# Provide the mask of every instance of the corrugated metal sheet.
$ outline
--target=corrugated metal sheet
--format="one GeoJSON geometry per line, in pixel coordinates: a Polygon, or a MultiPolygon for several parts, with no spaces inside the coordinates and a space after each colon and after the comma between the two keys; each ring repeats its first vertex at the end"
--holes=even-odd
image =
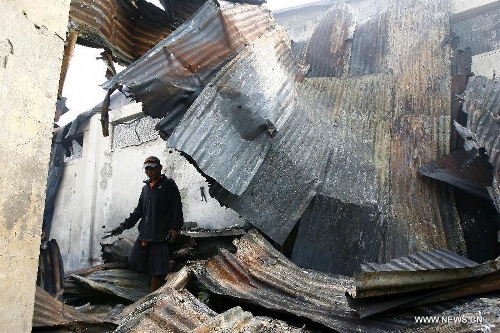
{"type": "Polygon", "coordinates": [[[488,267],[476,267],[477,263],[472,262],[465,258],[456,255],[448,251],[442,250],[439,251],[418,253],[411,256],[395,259],[386,264],[380,265],[374,263],[364,266],[364,271],[356,275],[356,297],[362,298],[376,296],[397,294],[404,292],[410,292],[418,290],[424,290],[446,286],[453,285],[466,279],[473,278],[492,272],[488,267]],[[469,269],[462,269],[465,267],[469,269]]]}
{"type": "Polygon", "coordinates": [[[65,277],[64,288],[62,298],[67,304],[81,304],[82,301],[87,302],[95,301],[97,299],[102,299],[103,295],[108,297],[109,293],[104,293],[95,289],[87,287],[87,285],[72,277],[76,275],[81,277],[85,277],[97,272],[104,271],[109,269],[126,268],[128,263],[124,262],[115,262],[113,263],[94,266],[74,271],[66,272],[65,277]]]}
{"type": "MultiPolygon", "coordinates": [[[[163,10],[145,1],[119,0],[72,0],[70,7],[70,28],[77,31],[79,44],[95,47],[103,47],[111,50],[113,56],[119,63],[130,64],[141,56],[169,34],[175,29],[174,22],[168,20],[163,10]]],[[[188,8],[186,15],[190,16],[199,6],[193,6],[197,3],[201,5],[200,1],[179,1],[180,5],[185,2],[188,6],[181,6],[181,14],[188,8]]],[[[181,22],[187,18],[179,15],[181,22]]]]}
{"type": "Polygon", "coordinates": [[[374,332],[385,331],[396,328],[397,324],[384,323],[373,320],[364,320],[358,319],[355,313],[349,308],[345,296],[345,291],[353,288],[352,279],[298,268],[271,246],[256,230],[251,230],[238,241],[236,255],[226,251],[193,269],[198,279],[209,288],[212,292],[240,299],[273,310],[291,313],[297,316],[306,318],[341,332],[367,331],[374,332]]]}
{"type": "Polygon", "coordinates": [[[474,267],[479,264],[445,249],[437,249],[433,250],[411,254],[406,257],[402,257],[391,260],[385,264],[369,263],[365,263],[361,266],[362,272],[373,272],[396,271],[411,271],[437,269],[450,268],[474,267]]]}
{"type": "Polygon", "coordinates": [[[389,50],[389,25],[387,5],[388,1],[373,1],[373,3],[368,9],[370,14],[369,19],[357,23],[355,35],[352,42],[351,55],[349,63],[349,76],[353,77],[365,75],[379,74],[385,71],[385,65],[384,61],[389,50]]]}
{"type": "MultiPolygon", "coordinates": [[[[375,48],[384,59],[384,73],[353,78],[329,78],[333,73],[330,66],[316,66],[316,77],[292,81],[293,75],[287,74],[283,55],[291,54],[288,41],[282,44],[268,42],[269,47],[264,51],[266,38],[260,38],[221,70],[211,84],[202,92],[168,141],[170,145],[191,155],[203,171],[231,194],[215,188],[213,192],[220,201],[238,212],[279,244],[284,242],[297,220],[302,217],[295,248],[294,261],[306,267],[350,274],[364,261],[386,259],[430,246],[446,246],[458,252],[465,252],[465,246],[456,212],[449,199],[451,192],[417,176],[417,169],[426,159],[443,155],[449,147],[450,118],[449,69],[446,64],[451,50],[442,45],[442,39],[449,31],[446,2],[425,2],[393,1],[386,14],[378,16],[377,24],[388,37],[386,46],[383,35],[375,48]],[[266,118],[276,124],[275,135],[246,136],[255,128],[265,128],[266,118]],[[341,257],[316,259],[319,253],[352,253],[355,259],[346,265],[341,257]],[[315,195],[325,196],[330,204],[314,208],[303,215],[315,195]],[[344,238],[352,238],[353,242],[332,242],[332,230],[338,230],[344,238]],[[334,213],[341,210],[343,218],[336,219],[334,213]],[[410,30],[411,36],[401,33],[410,30]],[[353,244],[346,250],[346,244],[353,244]]],[[[336,21],[340,28],[334,30],[343,31],[340,41],[325,33],[316,34],[328,45],[341,45],[351,25],[336,21]]],[[[349,18],[349,6],[337,5],[330,11],[337,17],[349,18]]],[[[324,20],[316,27],[317,32],[332,31],[331,21],[324,20]]],[[[354,31],[353,38],[363,40],[363,31],[354,31]]],[[[311,48],[321,43],[316,41],[309,44],[311,48]]],[[[366,72],[375,71],[370,63],[366,72]]]]}
{"type": "Polygon", "coordinates": [[[120,85],[127,86],[130,90],[143,104],[143,109],[146,114],[156,117],[165,115],[177,107],[187,109],[190,105],[185,105],[190,95],[205,86],[215,70],[225,63],[248,43],[272,28],[274,23],[268,11],[261,7],[252,5],[223,3],[219,7],[212,1],[207,1],[191,19],[176,30],[167,38],[163,40],[136,62],[104,84],[105,90],[120,85]]]}
{"type": "Polygon", "coordinates": [[[463,148],[441,158],[434,162],[428,163],[419,169],[420,173],[428,177],[442,181],[462,189],[470,193],[483,198],[490,198],[487,188],[492,185],[492,176],[491,167],[485,159],[474,156],[471,157],[463,148]]]}
{"type": "Polygon", "coordinates": [[[444,249],[436,250],[418,253],[392,260],[385,264],[368,263],[363,266],[363,272],[356,275],[356,293],[351,295],[350,304],[359,313],[361,317],[365,317],[395,308],[404,308],[444,301],[500,290],[500,259],[493,260],[478,264],[444,249]]]}
{"type": "MultiPolygon", "coordinates": [[[[488,161],[489,157],[482,152],[478,144],[470,141],[462,129],[467,125],[467,114],[463,112],[464,96],[468,81],[471,76],[472,53],[470,48],[459,49],[465,45],[458,43],[463,39],[459,34],[466,34],[468,40],[470,34],[478,33],[478,31],[455,31],[452,22],[452,33],[447,39],[454,48],[454,54],[452,58],[451,105],[452,105],[451,114],[453,121],[462,126],[457,126],[460,132],[455,127],[451,128],[451,149],[452,153],[442,157],[435,161],[429,162],[418,169],[421,174],[447,183],[456,187],[454,190],[456,206],[464,233],[467,246],[467,256],[475,261],[482,262],[495,257],[498,253],[496,236],[496,232],[491,232],[497,229],[493,216],[495,208],[491,204],[491,200],[495,201],[493,178],[493,167],[488,161]],[[469,151],[464,151],[464,144],[469,151]],[[463,139],[460,135],[464,135],[463,139]]],[[[476,13],[475,9],[467,13],[467,17],[471,18],[472,13],[476,13]]],[[[481,43],[481,40],[476,38],[475,42],[481,43]]],[[[478,8],[481,12],[485,9],[478,8]]],[[[456,18],[452,18],[453,23],[456,18]]]]}
{"type": "Polygon", "coordinates": [[[291,333],[306,332],[311,332],[308,330],[303,328],[293,327],[282,321],[268,317],[253,316],[251,312],[243,311],[241,307],[235,307],[220,314],[204,323],[191,332],[195,333],[216,332],[233,332],[258,333],[262,332],[275,333],[283,333],[287,332],[291,333]]]}
{"type": "Polygon", "coordinates": [[[304,6],[298,6],[277,11],[273,11],[273,16],[278,24],[284,27],[293,42],[291,46],[296,59],[301,60],[305,55],[305,50],[311,36],[315,28],[322,18],[328,11],[331,6],[335,3],[340,3],[347,2],[344,0],[331,0],[311,3],[304,6]]]}
{"type": "Polygon", "coordinates": [[[70,277],[80,282],[90,288],[105,293],[115,295],[130,301],[136,301],[142,297],[150,293],[151,289],[149,285],[150,277],[149,275],[137,273],[126,269],[111,269],[93,272],[85,277],[73,274],[70,277]]]}
{"type": "Polygon", "coordinates": [[[370,298],[352,299],[350,302],[351,307],[355,309],[358,314],[363,318],[393,309],[402,309],[426,305],[428,304],[442,302],[459,298],[463,298],[471,296],[500,291],[500,275],[498,271],[475,279],[469,282],[465,282],[446,287],[433,289],[426,292],[421,291],[412,293],[411,292],[398,295],[382,296],[370,298]]]}
{"type": "Polygon", "coordinates": [[[466,122],[462,125],[456,120],[455,127],[462,138],[463,145],[467,153],[463,149],[446,156],[439,160],[426,164],[419,170],[423,175],[443,181],[479,196],[489,198],[494,202],[496,208],[500,213],[500,122],[499,118],[500,112],[500,90],[495,80],[482,77],[473,76],[468,80],[466,91],[460,96],[463,101],[463,109],[467,116],[466,122]]]}
{"type": "Polygon", "coordinates": [[[264,317],[254,317],[250,312],[244,311],[239,307],[232,308],[220,314],[216,313],[198,299],[187,290],[183,289],[192,274],[190,268],[184,267],[183,269],[170,275],[166,284],[154,292],[146,296],[124,309],[117,319],[120,324],[115,332],[155,332],[159,331],[178,332],[209,332],[216,331],[239,332],[308,332],[305,330],[293,327],[280,320],[264,317]]]}
{"type": "Polygon", "coordinates": [[[349,76],[354,77],[373,74],[379,74],[387,70],[384,63],[389,50],[389,39],[390,27],[388,17],[390,1],[347,1],[346,3],[333,6],[324,15],[308,42],[305,62],[312,66],[307,77],[338,77],[349,76]]]}
{"type": "MultiPolygon", "coordinates": [[[[470,49],[462,50],[454,48],[453,60],[451,66],[451,96],[456,96],[451,99],[451,114],[453,121],[457,121],[459,123],[464,125],[466,121],[466,117],[462,110],[462,100],[456,97],[462,95],[465,91],[468,79],[471,73],[472,61],[472,55],[470,49]]],[[[452,152],[462,148],[463,141],[454,127],[452,128],[451,137],[451,144],[450,148],[452,152]]],[[[451,41],[452,46],[455,44],[454,40],[460,38],[455,36],[451,41]]]]}
{"type": "MultiPolygon", "coordinates": [[[[429,54],[416,52],[409,47],[399,51],[400,59],[406,59],[408,64],[394,69],[394,73],[413,76],[416,83],[419,73],[406,70],[415,67],[411,63],[420,57],[423,62],[433,62],[440,68],[442,77],[431,79],[442,82],[441,96],[437,91],[411,106],[406,103],[396,103],[395,96],[409,86],[401,83],[401,79],[387,74],[351,79],[322,79],[306,80],[299,86],[299,102],[309,101],[310,110],[317,110],[317,114],[328,113],[331,129],[321,137],[331,136],[334,142],[331,154],[322,154],[321,149],[315,158],[328,159],[325,177],[319,192],[330,198],[316,200],[311,208],[316,213],[302,216],[293,257],[294,262],[302,266],[323,270],[351,274],[364,259],[376,260],[384,257],[388,259],[398,253],[405,253],[412,247],[418,248],[425,243],[445,244],[458,251],[465,251],[459,224],[452,218],[454,209],[447,198],[450,194],[444,187],[440,188],[418,178],[415,171],[426,155],[439,154],[446,151],[449,122],[446,109],[447,93],[444,84],[447,80],[447,69],[437,63],[445,58],[446,49],[435,50],[444,58],[429,60],[429,54]],[[432,108],[437,115],[420,113],[427,103],[440,105],[440,109],[432,108]],[[398,114],[395,110],[407,110],[414,115],[404,115],[398,114]],[[436,146],[421,145],[421,142],[434,142],[436,146]],[[328,258],[327,253],[346,254],[328,258]],[[352,258],[352,263],[345,263],[344,257],[352,258]],[[331,241],[340,237],[342,242],[331,241]]],[[[436,39],[440,29],[446,30],[446,22],[442,21],[443,26],[437,28],[429,10],[420,10],[400,3],[393,9],[408,14],[412,11],[428,15],[429,21],[419,18],[436,29],[436,39]]],[[[396,20],[389,16],[391,39],[397,40],[396,20]]],[[[419,36],[412,36],[414,43],[428,43],[419,36]]],[[[415,88],[407,94],[418,94],[419,88],[415,88]]],[[[429,79],[436,74],[427,72],[429,79]]],[[[393,42],[393,53],[398,45],[393,42]]],[[[437,48],[424,46],[429,50],[437,48]]]]}
{"type": "MultiPolygon", "coordinates": [[[[110,50],[115,61],[127,65],[138,59],[159,42],[168,36],[186,21],[199,9],[203,6],[206,0],[170,0],[165,3],[167,12],[146,1],[142,0],[72,0],[70,7],[70,19],[69,26],[71,30],[76,31],[79,44],[97,48],[104,48],[110,50]]],[[[237,1],[253,4],[261,4],[265,1],[254,0],[256,1],[237,1]]]]}
{"type": "Polygon", "coordinates": [[[287,35],[274,22],[268,12],[258,7],[245,5],[216,6],[210,1],[189,21],[126,70],[105,84],[106,89],[125,84],[144,104],[145,112],[157,117],[168,114],[162,128],[175,129],[168,141],[169,145],[188,154],[211,183],[210,193],[223,204],[233,209],[275,241],[283,244],[299,219],[300,223],[292,258],[300,266],[350,275],[365,261],[386,261],[395,257],[430,248],[444,247],[459,253],[467,253],[465,239],[450,187],[418,175],[419,167],[448,153],[450,148],[451,116],[449,60],[453,49],[445,41],[450,32],[448,0],[430,1],[392,0],[376,4],[370,1],[334,5],[319,23],[308,45],[310,63],[296,64],[287,35]],[[303,67],[310,67],[309,77],[303,78],[303,67]],[[339,253],[343,256],[329,256],[324,253],[339,253]]]}
{"type": "Polygon", "coordinates": [[[164,290],[160,293],[155,293],[151,294],[134,304],[134,310],[122,318],[118,327],[114,332],[191,332],[202,323],[216,315],[216,313],[198,300],[186,290],[178,291],[172,288],[164,290]]]}
{"type": "Polygon", "coordinates": [[[80,269],[66,272],[65,277],[66,278],[70,277],[72,275],[76,275],[84,277],[88,276],[93,273],[99,272],[111,269],[115,269],[126,268],[128,263],[124,262],[111,262],[113,263],[109,263],[93,266],[87,267],[80,269]]]}
{"type": "Polygon", "coordinates": [[[493,168],[493,182],[489,190],[490,195],[498,211],[500,212],[500,89],[497,80],[490,79],[483,77],[472,77],[469,80],[464,96],[464,111],[468,115],[466,129],[463,135],[478,146],[478,148],[483,148],[493,168]]]}
{"type": "Polygon", "coordinates": [[[270,153],[272,143],[282,137],[281,132],[293,110],[294,89],[292,83],[300,73],[300,69],[295,63],[292,54],[284,41],[286,37],[284,30],[278,28],[259,38],[220,71],[209,87],[205,88],[168,141],[172,145],[193,157],[204,172],[215,179],[231,192],[239,195],[243,193],[260,168],[265,156],[270,153]],[[271,57],[268,53],[272,49],[276,50],[276,54],[271,57]],[[226,147],[221,146],[223,142],[231,145],[226,147]],[[242,80],[243,76],[250,79],[242,80]],[[215,147],[210,153],[210,147],[215,147]],[[266,89],[262,90],[263,85],[266,89]]]}
{"type": "Polygon", "coordinates": [[[48,293],[39,287],[36,287],[35,302],[32,325],[33,329],[41,328],[70,327],[75,330],[79,328],[81,329],[95,326],[99,326],[104,330],[112,330],[117,326],[113,323],[95,319],[86,315],[56,299],[48,293]]]}
{"type": "MultiPolygon", "coordinates": [[[[446,187],[433,184],[417,176],[417,168],[431,156],[440,156],[448,150],[450,126],[449,105],[449,69],[446,64],[449,50],[441,43],[450,29],[446,20],[446,2],[425,3],[421,2],[392,1],[388,13],[380,16],[387,22],[378,24],[387,27],[389,45],[384,61],[386,74],[350,78],[305,80],[303,86],[311,82],[311,86],[303,94],[316,103],[310,105],[329,113],[335,143],[329,158],[324,185],[319,192],[323,197],[316,198],[301,219],[292,258],[298,265],[323,270],[352,274],[362,261],[386,261],[395,256],[440,244],[460,253],[465,253],[465,244],[456,211],[449,199],[452,194],[446,187]],[[328,258],[327,253],[340,253],[338,257],[328,258]],[[427,31],[426,35],[420,35],[418,31],[427,31]]],[[[354,39],[360,37],[355,30],[354,39]]],[[[384,55],[384,47],[379,50],[384,55]]]]}
{"type": "Polygon", "coordinates": [[[324,16],[322,20],[312,35],[307,48],[306,55],[306,63],[310,64],[310,69],[308,73],[308,77],[342,77],[345,71],[347,74],[351,52],[351,47],[356,23],[354,14],[349,6],[344,4],[331,7],[324,16]]]}
{"type": "Polygon", "coordinates": [[[308,332],[308,330],[291,326],[282,321],[268,317],[254,317],[251,312],[244,311],[239,307],[232,308],[220,314],[213,311],[185,289],[178,291],[172,288],[163,288],[161,292],[149,295],[140,301],[134,304],[134,310],[122,318],[118,327],[114,332],[177,332],[196,333],[221,331],[226,332],[254,332],[285,333],[308,332]]]}
{"type": "Polygon", "coordinates": [[[392,76],[367,76],[360,78],[331,79],[327,78],[305,80],[299,95],[306,108],[328,116],[327,122],[331,127],[326,133],[332,142],[327,152],[323,155],[313,156],[315,148],[311,150],[309,158],[322,159],[325,164],[317,194],[301,217],[292,257],[293,262],[301,266],[329,272],[338,272],[348,275],[352,274],[364,260],[376,260],[384,250],[384,231],[390,218],[387,214],[390,204],[388,196],[391,182],[390,172],[386,165],[390,159],[391,149],[389,141],[391,134],[391,96],[393,89],[392,76]]]}

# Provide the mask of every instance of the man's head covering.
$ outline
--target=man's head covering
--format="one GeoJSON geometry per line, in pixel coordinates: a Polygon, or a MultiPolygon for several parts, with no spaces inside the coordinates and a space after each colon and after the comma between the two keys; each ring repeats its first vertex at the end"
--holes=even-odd
{"type": "Polygon", "coordinates": [[[148,167],[156,167],[157,165],[161,165],[160,162],[160,161],[157,157],[153,156],[150,156],[145,159],[143,167],[145,168],[148,167]]]}

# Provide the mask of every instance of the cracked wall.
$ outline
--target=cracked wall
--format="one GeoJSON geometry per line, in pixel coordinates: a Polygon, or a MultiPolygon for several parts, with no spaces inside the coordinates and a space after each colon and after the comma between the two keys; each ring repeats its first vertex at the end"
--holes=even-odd
{"type": "Polygon", "coordinates": [[[0,332],[31,332],[35,287],[49,156],[58,82],[70,0],[33,1],[20,1],[2,1],[2,9],[0,13],[0,96],[2,107],[0,119],[3,128],[0,132],[2,164],[0,180],[0,294],[2,301],[0,307],[0,332]]]}

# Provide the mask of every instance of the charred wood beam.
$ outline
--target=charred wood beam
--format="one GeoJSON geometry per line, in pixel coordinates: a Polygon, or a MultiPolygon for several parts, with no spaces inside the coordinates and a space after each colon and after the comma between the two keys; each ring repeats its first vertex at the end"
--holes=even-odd
{"type": "Polygon", "coordinates": [[[74,29],[69,29],[68,36],[66,42],[65,42],[63,59],[61,69],[59,82],[59,86],[57,95],[58,99],[62,99],[62,93],[66,77],[71,59],[73,55],[74,50],[77,40],[77,33],[74,29]]]}

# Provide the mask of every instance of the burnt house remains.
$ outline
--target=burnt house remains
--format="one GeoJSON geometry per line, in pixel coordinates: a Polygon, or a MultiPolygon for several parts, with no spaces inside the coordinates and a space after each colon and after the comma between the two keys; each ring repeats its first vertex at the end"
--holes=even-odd
{"type": "MultiPolygon", "coordinates": [[[[143,113],[159,120],[155,128],[168,146],[180,152],[207,181],[210,196],[239,214],[248,224],[244,232],[231,234],[234,245],[179,269],[163,289],[152,294],[124,291],[101,281],[132,278],[121,271],[71,272],[72,293],[79,283],[133,303],[112,319],[97,321],[76,313],[54,319],[53,326],[80,323],[123,331],[145,331],[147,327],[171,330],[180,307],[188,314],[177,331],[236,330],[289,332],[302,331],[419,331],[396,310],[411,308],[414,314],[451,312],[453,316],[482,312],[493,325],[500,325],[491,304],[498,309],[498,271],[500,210],[500,91],[494,67],[484,63],[500,63],[500,2],[481,2],[464,11],[460,0],[383,0],[325,1],[271,13],[262,1],[162,1],[163,10],[144,1],[112,0],[72,0],[69,18],[69,29],[60,84],[75,43],[104,49],[103,58],[110,67],[102,87],[111,94],[123,94],[141,103],[143,113]],[[228,309],[201,301],[183,288],[193,277],[205,292],[245,303],[228,309]],[[271,317],[278,312],[283,318],[263,319],[259,309],[267,309],[271,317]],[[117,74],[113,62],[127,67],[117,74]],[[294,326],[298,317],[309,327],[294,326]],[[472,296],[489,295],[483,300],[472,296]]],[[[105,136],[109,103],[104,102],[100,116],[105,136]]],[[[40,287],[36,300],[48,298],[40,287]]],[[[42,322],[34,326],[42,328],[53,325],[42,322]]],[[[54,314],[62,304],[53,303],[54,314]]]]}

